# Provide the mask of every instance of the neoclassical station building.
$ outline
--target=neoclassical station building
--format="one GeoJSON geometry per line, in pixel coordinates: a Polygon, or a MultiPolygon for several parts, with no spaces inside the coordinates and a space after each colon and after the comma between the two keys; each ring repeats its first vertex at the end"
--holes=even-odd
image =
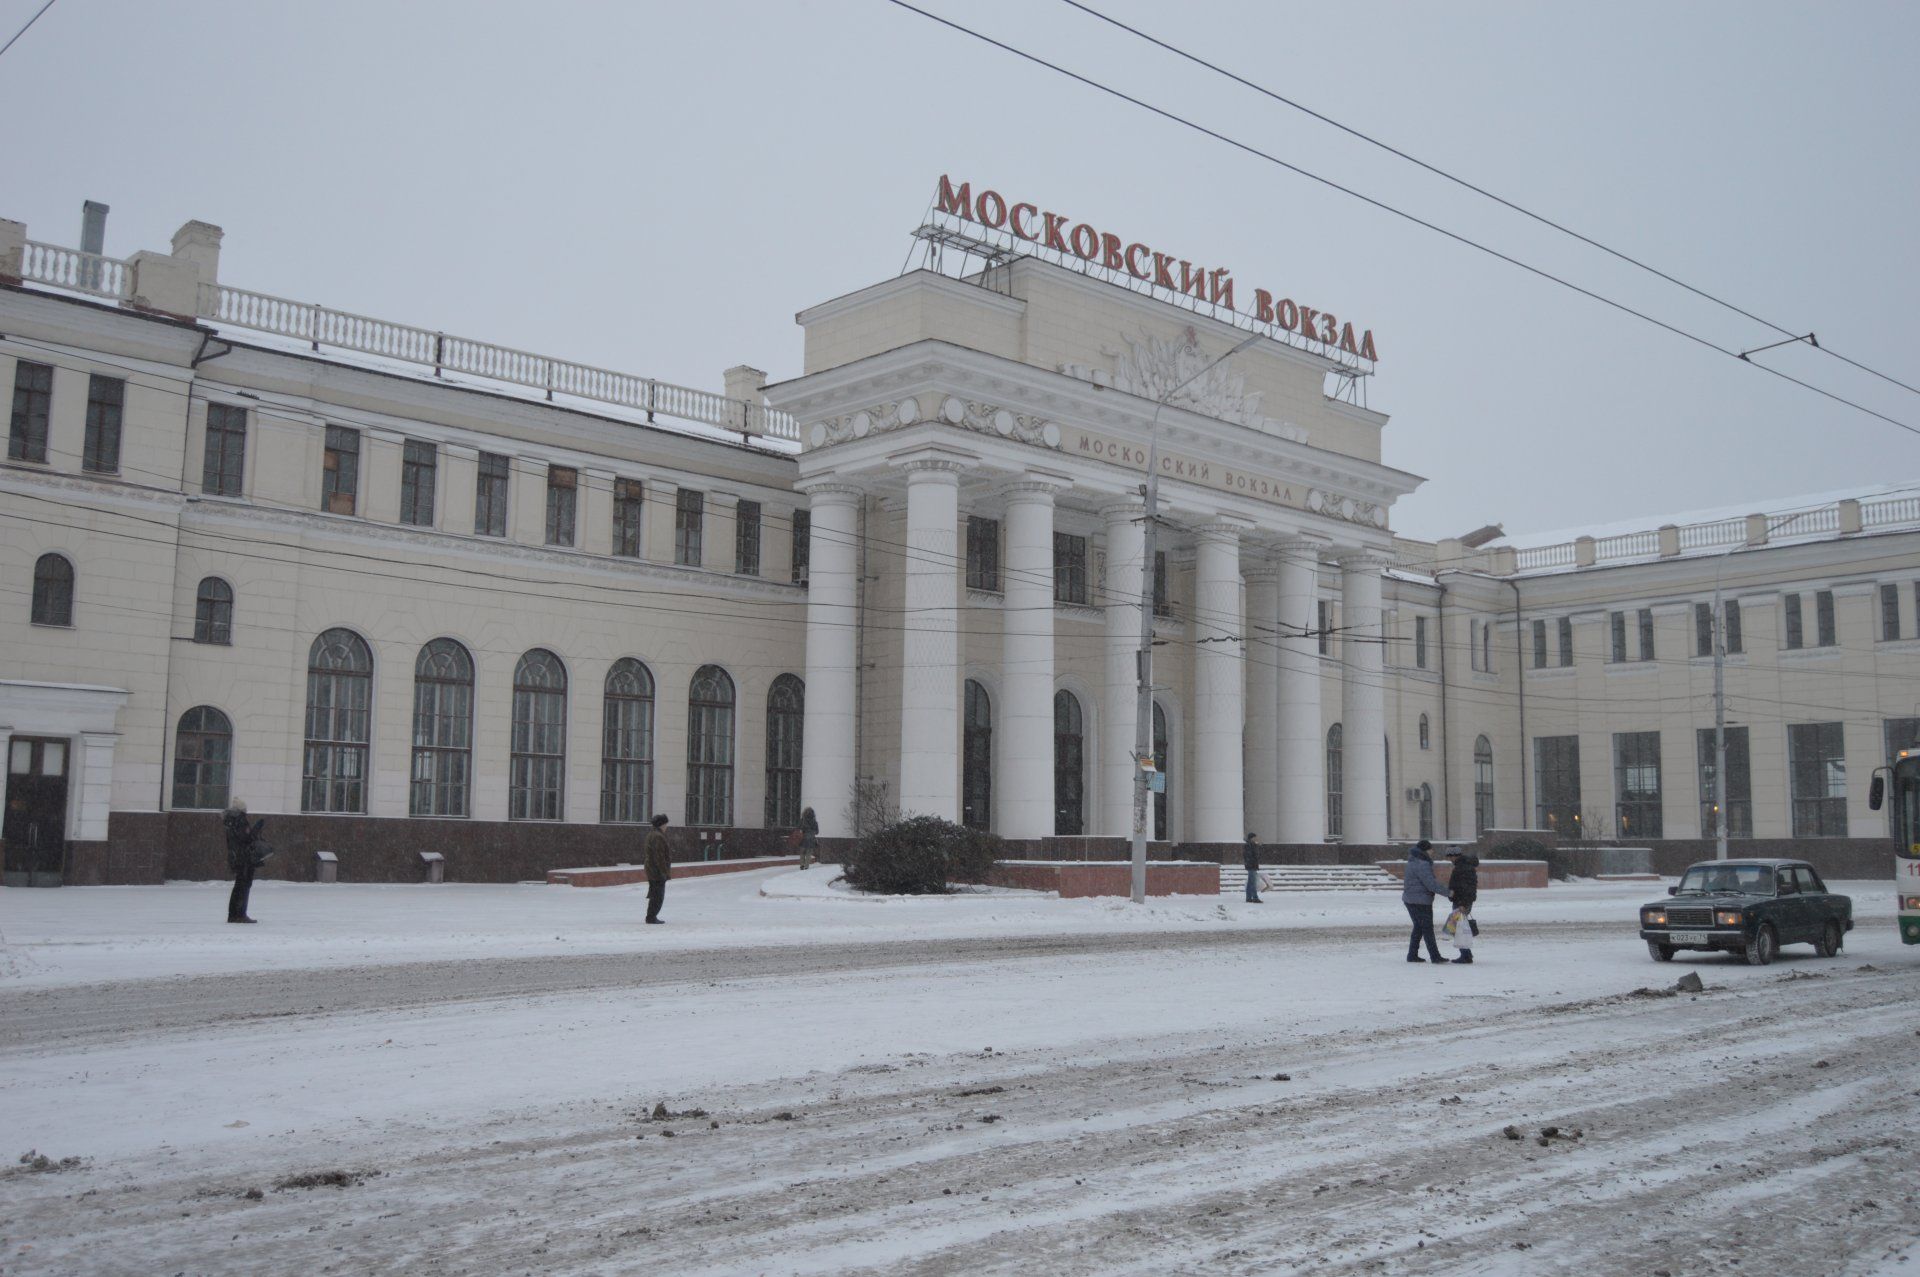
{"type": "Polygon", "coordinates": [[[303,878],[328,851],[345,879],[413,880],[436,852],[453,880],[517,880],[554,867],[634,859],[649,814],[671,815],[681,857],[765,854],[812,808],[830,839],[887,810],[939,814],[998,832],[1014,855],[1114,855],[1132,830],[1143,618],[1151,631],[1151,837],[1178,854],[1219,857],[1252,830],[1280,860],[1369,860],[1397,839],[1523,829],[1657,848],[1665,863],[1702,853],[1723,800],[1734,847],[1869,867],[1891,847],[1865,781],[1893,749],[1920,743],[1920,485],[1511,544],[1493,530],[1438,544],[1396,537],[1390,512],[1421,480],[1382,461],[1387,416],[1365,404],[1378,350],[1371,330],[1088,225],[943,180],[916,269],[802,311],[803,375],[775,384],[743,365],[715,393],[256,292],[219,277],[220,229],[188,222],[169,248],[120,259],[43,242],[0,220],[0,384],[11,386],[8,456],[0,471],[0,731],[7,743],[6,883],[133,883],[222,872],[218,811],[241,795],[283,851],[275,872],[303,878]],[[1716,782],[1714,667],[1725,685],[1725,793],[1716,782]],[[1158,476],[1151,556],[1143,484],[1158,476]]]}

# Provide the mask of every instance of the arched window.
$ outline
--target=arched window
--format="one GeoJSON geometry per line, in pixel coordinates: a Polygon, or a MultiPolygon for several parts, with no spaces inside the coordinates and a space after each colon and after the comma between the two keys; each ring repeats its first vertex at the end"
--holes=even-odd
{"type": "Polygon", "coordinates": [[[369,647],[359,635],[342,627],[323,631],[310,648],[306,706],[302,810],[312,812],[364,813],[366,809],[366,784],[373,662],[369,647]]]}
{"type": "Polygon", "coordinates": [[[1420,787],[1418,812],[1419,828],[1419,837],[1423,839],[1431,839],[1433,834],[1434,795],[1431,784],[1424,781],[1420,787]]]}
{"type": "Polygon", "coordinates": [[[200,582],[197,593],[193,642],[202,644],[231,645],[233,591],[227,582],[217,577],[207,577],[200,582]]]}
{"type": "Polygon", "coordinates": [[[1430,728],[1428,716],[1424,713],[1419,716],[1418,723],[1418,746],[1422,751],[1430,749],[1430,728]]]}
{"type": "Polygon", "coordinates": [[[474,668],[470,653],[459,643],[443,636],[424,645],[416,660],[409,809],[413,816],[467,816],[470,811],[470,797],[474,668]]]}
{"type": "Polygon", "coordinates": [[[767,723],[765,825],[769,828],[793,828],[799,825],[805,690],[802,680],[793,674],[783,674],[774,680],[768,694],[767,723]]]}
{"type": "Polygon", "coordinates": [[[35,567],[31,608],[31,624],[68,627],[72,626],[74,577],[74,570],[70,561],[58,553],[48,553],[39,557],[35,567]]]}
{"type": "Polygon", "coordinates": [[[964,688],[963,770],[962,779],[962,823],[973,828],[990,829],[992,807],[992,705],[986,689],[975,680],[966,680],[964,688]]]}
{"type": "Polygon", "coordinates": [[[1084,721],[1080,701],[1070,692],[1063,689],[1056,692],[1053,705],[1054,727],[1054,762],[1055,832],[1056,836],[1077,836],[1084,834],[1084,721]]]}
{"type": "Polygon", "coordinates": [[[509,785],[509,819],[558,821],[564,818],[565,758],[568,677],[561,659],[548,649],[534,648],[521,656],[514,673],[509,785]]]}
{"type": "Polygon", "coordinates": [[[730,826],[733,821],[733,787],[735,687],[729,675],[717,666],[705,665],[696,672],[690,687],[687,823],[694,826],[730,826]]]}
{"type": "Polygon", "coordinates": [[[653,802],[655,681],[646,666],[634,658],[624,658],[611,665],[604,687],[601,821],[611,823],[640,823],[651,819],[653,802]]]}
{"type": "Polygon", "coordinates": [[[223,712],[211,706],[196,706],[185,712],[178,723],[173,772],[172,806],[176,808],[220,810],[226,806],[229,795],[232,737],[231,722],[223,712]]]}
{"type": "Polygon", "coordinates": [[[1341,838],[1343,831],[1342,795],[1343,791],[1342,764],[1343,754],[1343,726],[1336,723],[1329,728],[1326,740],[1325,772],[1326,776],[1326,814],[1327,834],[1329,838],[1341,838]]]}
{"type": "MultiPolygon", "coordinates": [[[[1153,704],[1152,730],[1154,759],[1157,772],[1166,777],[1170,760],[1170,742],[1166,711],[1158,701],[1153,704]]],[[[1168,840],[1170,827],[1168,779],[1162,779],[1161,788],[1153,792],[1154,816],[1154,840],[1161,841],[1168,840]]]]}
{"type": "Polygon", "coordinates": [[[1494,758],[1488,736],[1481,735],[1476,738],[1473,757],[1474,777],[1474,804],[1477,835],[1483,834],[1495,825],[1494,789],[1494,758]]]}

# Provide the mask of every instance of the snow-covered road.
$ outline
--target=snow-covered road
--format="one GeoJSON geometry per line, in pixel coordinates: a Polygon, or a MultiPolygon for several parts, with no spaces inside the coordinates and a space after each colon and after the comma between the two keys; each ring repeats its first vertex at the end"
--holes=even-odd
{"type": "Polygon", "coordinates": [[[150,888],[110,909],[105,892],[5,893],[9,980],[0,981],[0,1121],[18,1146],[85,1165],[0,1175],[0,1273],[1248,1272],[1869,1272],[1920,1233],[1915,1178],[1920,959],[1897,943],[1880,883],[1853,886],[1863,922],[1839,960],[1792,948],[1766,970],[1712,958],[1655,966],[1630,930],[1631,906],[1659,890],[1579,887],[1488,896],[1482,961],[1471,968],[1405,965],[1393,898],[1273,897],[1266,906],[1171,901],[1144,912],[1022,898],[877,906],[763,898],[754,875],[676,884],[675,930],[633,927],[630,892],[516,889],[289,888],[263,894],[259,929],[205,926],[215,887],[150,888]],[[276,1188],[291,1175],[380,1171],[350,1187],[276,1188]],[[1637,996],[1689,970],[1707,981],[1699,996],[1637,996]],[[644,1120],[655,1103],[705,1116],[644,1120]],[[329,923],[359,932],[327,950],[329,923]],[[1543,1125],[1582,1134],[1540,1145],[1543,1125]]]}

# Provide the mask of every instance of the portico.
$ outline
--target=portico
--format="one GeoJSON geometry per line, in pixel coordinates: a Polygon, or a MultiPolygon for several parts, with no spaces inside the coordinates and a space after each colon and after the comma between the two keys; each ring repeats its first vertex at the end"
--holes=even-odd
{"type": "Polygon", "coordinates": [[[969,820],[1015,840],[1131,834],[1141,601],[1153,600],[1155,704],[1170,736],[1169,841],[1233,844],[1254,828],[1265,841],[1319,842],[1326,834],[1325,711],[1348,719],[1347,742],[1381,741],[1376,751],[1347,746],[1342,797],[1347,842],[1382,842],[1387,836],[1380,575],[1389,561],[1388,506],[1419,480],[1377,462],[1381,415],[1324,394],[1331,361],[1281,342],[1261,342],[1163,403],[1156,392],[1245,338],[1242,331],[1037,261],[1002,266],[993,287],[921,270],[805,312],[809,372],[768,390],[770,404],[797,416],[802,444],[799,485],[812,500],[804,792],[827,837],[851,835],[855,789],[900,811],[969,820]],[[1157,563],[1145,563],[1141,488],[1153,429],[1161,458],[1157,563]],[[1318,606],[1336,585],[1344,610],[1338,635],[1321,633],[1318,606]]]}

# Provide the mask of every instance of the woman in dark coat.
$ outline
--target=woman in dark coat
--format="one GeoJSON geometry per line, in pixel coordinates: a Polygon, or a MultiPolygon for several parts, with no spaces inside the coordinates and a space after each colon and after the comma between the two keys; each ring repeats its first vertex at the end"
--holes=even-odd
{"type": "Polygon", "coordinates": [[[1448,885],[1455,911],[1460,916],[1454,920],[1455,932],[1453,938],[1459,954],[1453,962],[1470,965],[1473,961],[1473,938],[1477,933],[1477,924],[1470,915],[1477,897],[1477,870],[1480,862],[1476,854],[1467,850],[1457,850],[1447,854],[1453,866],[1448,885]]]}
{"type": "Polygon", "coordinates": [[[259,836],[265,822],[264,818],[249,822],[245,799],[234,797],[222,817],[229,867],[234,876],[234,884],[229,899],[228,922],[250,924],[256,922],[248,914],[249,895],[255,872],[266,856],[259,842],[259,836]]]}

